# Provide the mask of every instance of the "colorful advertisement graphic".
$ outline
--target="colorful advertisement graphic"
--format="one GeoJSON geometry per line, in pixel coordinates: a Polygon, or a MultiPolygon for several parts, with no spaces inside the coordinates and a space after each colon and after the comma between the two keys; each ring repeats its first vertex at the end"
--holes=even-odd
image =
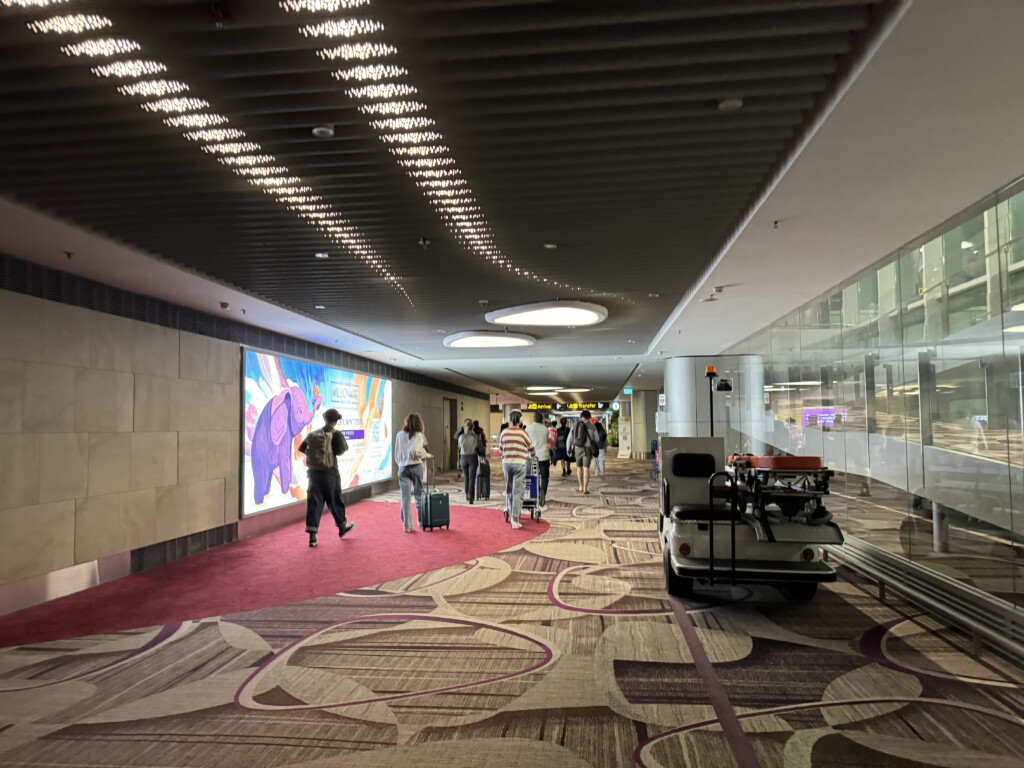
{"type": "Polygon", "coordinates": [[[246,350],[243,381],[244,443],[242,514],[246,516],[302,501],[306,499],[307,475],[304,459],[298,448],[305,436],[324,425],[322,414],[331,407],[342,414],[337,427],[344,433],[349,449],[338,460],[342,488],[349,488],[390,479],[392,475],[392,438],[391,426],[392,384],[390,380],[246,350]]]}

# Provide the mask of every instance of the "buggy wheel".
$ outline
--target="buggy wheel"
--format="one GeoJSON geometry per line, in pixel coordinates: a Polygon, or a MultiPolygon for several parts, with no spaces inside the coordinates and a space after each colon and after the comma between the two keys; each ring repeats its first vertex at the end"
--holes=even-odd
{"type": "Polygon", "coordinates": [[[670,595],[678,597],[691,597],[694,589],[694,580],[691,578],[680,577],[672,570],[670,550],[666,543],[663,553],[663,561],[665,577],[666,590],[670,595]]]}
{"type": "Polygon", "coordinates": [[[795,582],[787,585],[786,591],[793,599],[803,601],[809,601],[813,599],[816,594],[818,587],[818,582],[795,582]]]}

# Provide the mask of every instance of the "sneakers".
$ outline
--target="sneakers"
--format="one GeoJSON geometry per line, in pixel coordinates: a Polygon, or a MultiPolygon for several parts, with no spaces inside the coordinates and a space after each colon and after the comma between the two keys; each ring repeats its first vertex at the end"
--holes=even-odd
{"type": "Polygon", "coordinates": [[[411,528],[405,528],[404,531],[406,533],[413,533],[415,529],[411,528]]]}
{"type": "Polygon", "coordinates": [[[318,546],[318,542],[315,534],[309,534],[309,547],[314,548],[318,546]]]}
{"type": "Polygon", "coordinates": [[[355,524],[354,522],[347,522],[343,527],[339,528],[339,538],[344,536],[348,533],[354,528],[355,524]]]}
{"type": "Polygon", "coordinates": [[[521,523],[517,521],[513,521],[511,524],[511,528],[514,530],[522,529],[522,527],[523,527],[521,523]]]}

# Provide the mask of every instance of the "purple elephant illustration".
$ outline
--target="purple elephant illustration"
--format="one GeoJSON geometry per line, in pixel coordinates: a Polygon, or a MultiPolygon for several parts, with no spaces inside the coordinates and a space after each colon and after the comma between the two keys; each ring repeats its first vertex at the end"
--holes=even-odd
{"type": "Polygon", "coordinates": [[[254,500],[259,505],[269,492],[275,470],[278,471],[282,492],[288,493],[292,478],[292,454],[294,438],[311,422],[321,402],[318,387],[313,388],[314,399],[311,410],[308,406],[305,397],[299,386],[290,385],[288,389],[279,393],[267,403],[258,417],[253,432],[251,446],[251,460],[254,483],[254,500]]]}

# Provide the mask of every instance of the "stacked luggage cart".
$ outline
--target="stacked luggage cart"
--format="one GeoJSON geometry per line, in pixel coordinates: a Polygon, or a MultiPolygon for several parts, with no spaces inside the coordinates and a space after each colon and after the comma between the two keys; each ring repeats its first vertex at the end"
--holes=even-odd
{"type": "MultiPolygon", "coordinates": [[[[531,519],[538,520],[542,517],[538,502],[539,482],[539,465],[536,458],[529,458],[526,465],[526,476],[524,485],[523,512],[528,511],[531,519]]],[[[511,517],[512,501],[512,489],[510,483],[506,483],[506,500],[504,512],[505,522],[509,521],[511,517]]]]}

